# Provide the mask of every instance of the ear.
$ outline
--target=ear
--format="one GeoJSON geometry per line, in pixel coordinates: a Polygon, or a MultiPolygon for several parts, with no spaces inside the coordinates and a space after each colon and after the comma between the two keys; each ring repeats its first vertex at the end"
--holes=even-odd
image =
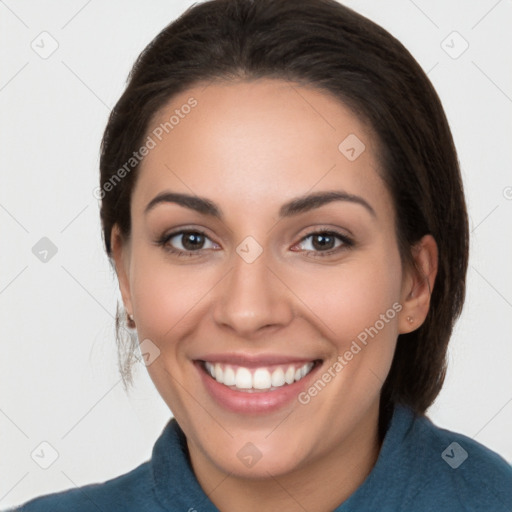
{"type": "Polygon", "coordinates": [[[125,241],[120,231],[119,227],[116,223],[111,230],[111,242],[112,256],[115,264],[115,268],[125,309],[128,314],[133,314],[131,296],[129,275],[130,257],[130,250],[129,243],[125,241]]]}
{"type": "Polygon", "coordinates": [[[412,247],[412,253],[414,264],[412,268],[406,270],[402,287],[401,302],[403,308],[400,313],[399,324],[399,333],[402,334],[412,332],[422,325],[428,313],[430,305],[430,300],[434,284],[438,269],[438,247],[432,235],[426,235],[412,247]]]}

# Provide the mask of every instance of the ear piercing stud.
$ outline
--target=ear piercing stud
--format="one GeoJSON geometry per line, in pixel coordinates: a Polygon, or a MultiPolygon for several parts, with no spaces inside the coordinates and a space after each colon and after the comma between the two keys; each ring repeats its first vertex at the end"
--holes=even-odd
{"type": "Polygon", "coordinates": [[[414,320],[413,317],[409,316],[407,316],[407,320],[409,323],[413,323],[414,320]]]}

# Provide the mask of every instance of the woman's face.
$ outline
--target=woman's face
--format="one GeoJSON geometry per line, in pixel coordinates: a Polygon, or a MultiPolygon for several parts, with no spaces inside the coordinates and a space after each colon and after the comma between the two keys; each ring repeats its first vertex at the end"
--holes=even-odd
{"type": "Polygon", "coordinates": [[[374,139],[359,119],[338,101],[322,92],[277,80],[260,80],[252,82],[213,83],[193,88],[175,97],[156,117],[148,133],[153,142],[140,168],[131,203],[132,230],[130,239],[114,251],[126,310],[133,313],[152,381],[186,433],[193,463],[208,465],[229,474],[252,477],[283,474],[304,467],[332,453],[357,449],[359,439],[375,438],[380,390],[389,370],[398,333],[405,331],[402,306],[412,282],[403,271],[395,234],[395,220],[391,197],[379,175],[374,139]],[[220,383],[207,372],[212,368],[220,383]]]}

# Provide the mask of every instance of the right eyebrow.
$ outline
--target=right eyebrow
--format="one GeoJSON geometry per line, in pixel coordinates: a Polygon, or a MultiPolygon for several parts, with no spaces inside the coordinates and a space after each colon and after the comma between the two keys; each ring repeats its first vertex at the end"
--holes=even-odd
{"type": "Polygon", "coordinates": [[[223,217],[218,207],[210,200],[196,196],[186,194],[169,192],[166,191],[155,196],[146,206],[144,212],[146,214],[157,205],[163,203],[174,203],[187,208],[192,209],[202,214],[209,215],[222,220],[223,217]]]}

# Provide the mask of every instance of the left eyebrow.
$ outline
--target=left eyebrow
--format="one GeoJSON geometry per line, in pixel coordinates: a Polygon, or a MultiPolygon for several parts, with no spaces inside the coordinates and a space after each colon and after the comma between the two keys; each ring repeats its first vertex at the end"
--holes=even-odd
{"type": "Polygon", "coordinates": [[[375,211],[372,207],[366,200],[359,196],[340,191],[326,191],[297,198],[283,205],[280,209],[280,217],[288,217],[312,210],[334,201],[345,201],[361,205],[374,217],[377,217],[375,211]]]}
{"type": "MultiPolygon", "coordinates": [[[[320,207],[334,201],[344,201],[349,202],[363,206],[373,217],[377,217],[375,211],[372,207],[366,200],[359,196],[340,191],[326,191],[295,198],[281,206],[278,214],[281,218],[294,216],[320,207]]],[[[202,214],[212,216],[219,219],[223,218],[220,208],[214,203],[208,199],[197,196],[179,193],[175,193],[166,191],[159,194],[152,199],[147,205],[144,212],[146,214],[157,205],[161,203],[173,203],[196,211],[202,214]]]]}

